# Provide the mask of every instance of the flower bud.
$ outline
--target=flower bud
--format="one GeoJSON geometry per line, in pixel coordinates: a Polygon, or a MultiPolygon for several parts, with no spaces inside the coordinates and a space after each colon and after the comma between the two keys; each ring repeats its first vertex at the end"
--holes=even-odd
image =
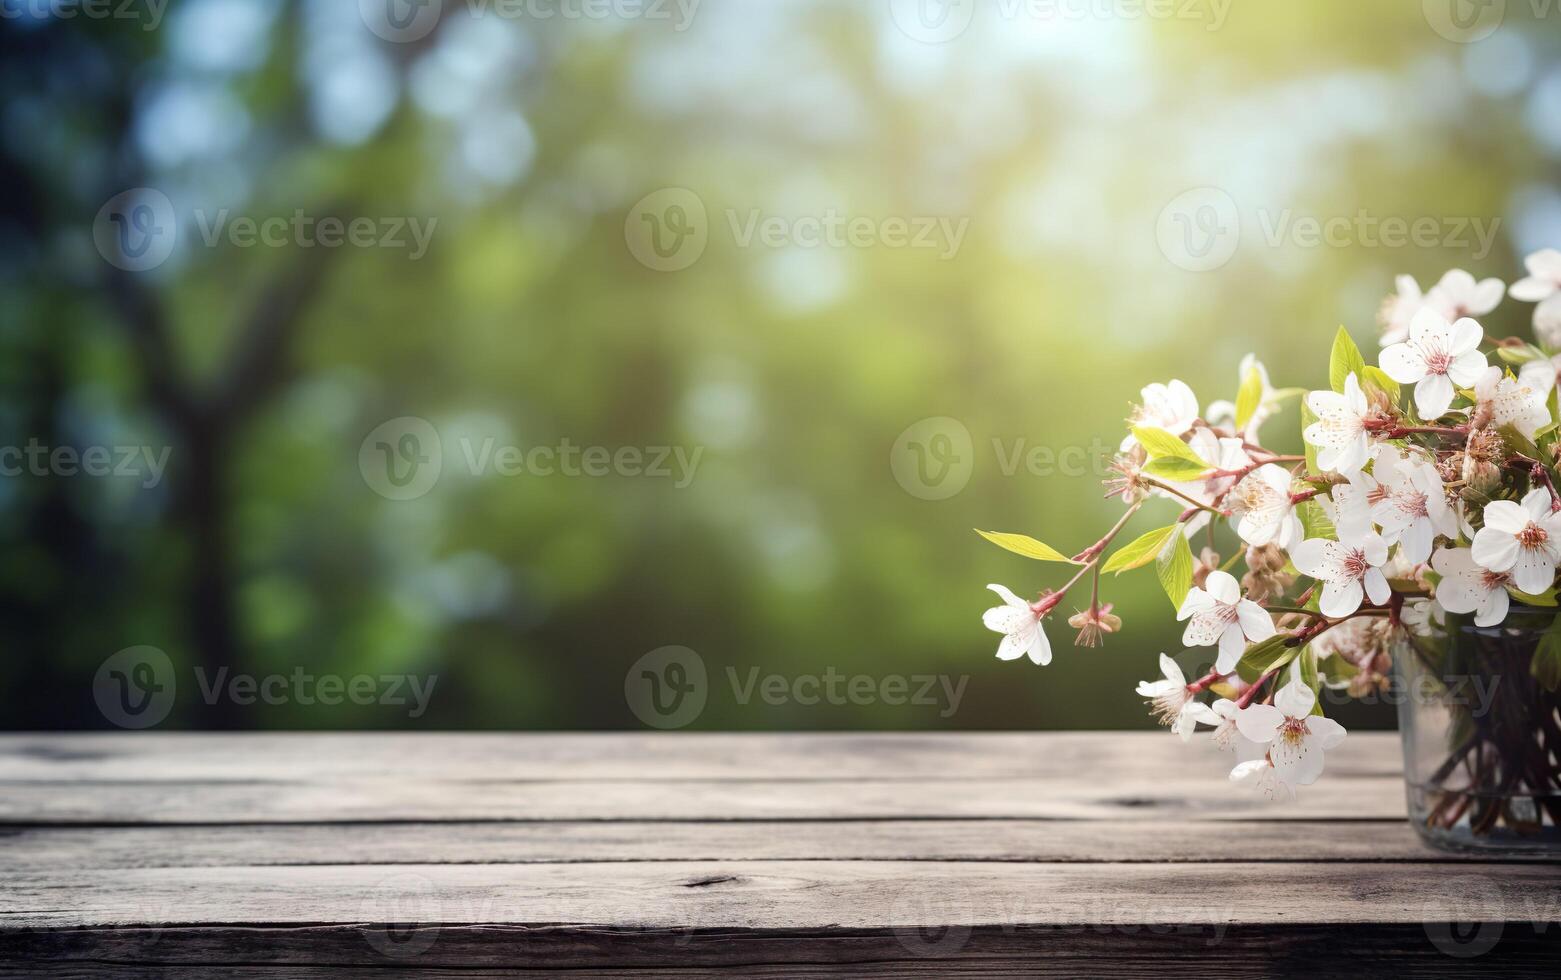
{"type": "Polygon", "coordinates": [[[1284,551],[1274,544],[1248,547],[1246,559],[1249,570],[1242,580],[1242,584],[1251,599],[1259,602],[1282,595],[1294,582],[1294,578],[1285,572],[1288,559],[1284,551]]]}
{"type": "Polygon", "coordinates": [[[1114,633],[1121,628],[1121,619],[1111,613],[1112,604],[1093,606],[1087,610],[1078,612],[1068,620],[1069,625],[1080,631],[1075,642],[1077,646],[1094,648],[1099,645],[1103,634],[1114,633]]]}
{"type": "Polygon", "coordinates": [[[1487,427],[1470,431],[1462,456],[1461,477],[1469,487],[1487,495],[1502,483],[1501,463],[1506,456],[1506,446],[1500,433],[1487,427]]]}

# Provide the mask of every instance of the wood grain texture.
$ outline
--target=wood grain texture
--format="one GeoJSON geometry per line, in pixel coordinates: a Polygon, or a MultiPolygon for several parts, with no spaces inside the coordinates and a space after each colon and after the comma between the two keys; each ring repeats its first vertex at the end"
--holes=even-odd
{"type": "Polygon", "coordinates": [[[1406,810],[1401,780],[1374,776],[1318,782],[1300,800],[1278,809],[1269,801],[1231,786],[1213,773],[1089,780],[1050,777],[941,781],[854,779],[817,781],[642,779],[619,781],[541,781],[515,782],[341,778],[316,781],[111,783],[2,783],[0,823],[133,825],[146,824],[377,822],[405,821],[776,820],[1040,819],[1137,820],[1149,813],[1210,820],[1403,819],[1406,810]]]}
{"type": "Polygon", "coordinates": [[[660,929],[884,928],[965,925],[1106,925],[1320,923],[1417,923],[1450,903],[1439,887],[1452,879],[1490,896],[1489,911],[1502,917],[1561,919],[1561,882],[1553,867],[1521,863],[1458,868],[1416,863],[1367,867],[1347,862],[1182,864],[937,863],[776,861],[768,862],[612,862],[569,864],[228,867],[123,869],[110,876],[87,870],[10,874],[0,902],[0,918],[22,929],[213,923],[277,926],[362,921],[406,911],[417,922],[534,925],[556,923],[660,929]]]}
{"type": "MultiPolygon", "coordinates": [[[[101,734],[0,734],[0,783],[28,780],[151,783],[176,782],[284,782],[305,779],[438,779],[473,782],[647,780],[797,781],[861,779],[950,782],[999,779],[1164,777],[1190,772],[1208,790],[1220,789],[1222,753],[1202,738],[1189,745],[1158,731],[1123,733],[937,733],[798,734],[620,733],[581,734],[389,733],[272,733],[262,734],[129,732],[101,734]]],[[[1327,756],[1329,775],[1399,778],[1401,764],[1396,733],[1355,733],[1327,756]]]]}
{"type": "Polygon", "coordinates": [[[1394,735],[1352,735],[1300,802],[1274,805],[1227,785],[1227,763],[1203,739],[1190,748],[1163,734],[981,734],[965,735],[25,735],[0,738],[0,976],[313,977],[346,968],[355,976],[720,976],[1132,976],[1183,968],[1212,976],[1268,976],[1280,973],[1427,976],[1475,966],[1513,976],[1552,976],[1561,952],[1561,864],[1433,853],[1407,827],[1394,735]]]}
{"type": "MultiPolygon", "coordinates": [[[[1199,820],[1162,818],[1111,822],[1002,820],[637,822],[633,821],[266,825],[102,828],[46,827],[0,828],[0,874],[61,868],[96,869],[340,864],[471,863],[557,863],[619,861],[694,861],[853,860],[1045,862],[1221,862],[1228,853],[1211,843],[1209,823],[1199,820]]],[[[1221,834],[1242,842],[1247,853],[1272,861],[1307,861],[1317,858],[1319,838],[1326,838],[1329,859],[1355,861],[1470,862],[1474,857],[1436,851],[1423,843],[1405,821],[1280,821],[1258,820],[1220,825],[1221,834]]]]}

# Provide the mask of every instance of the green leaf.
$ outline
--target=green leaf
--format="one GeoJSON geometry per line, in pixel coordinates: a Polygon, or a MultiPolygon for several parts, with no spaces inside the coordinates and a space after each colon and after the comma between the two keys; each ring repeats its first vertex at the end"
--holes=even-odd
{"type": "Polygon", "coordinates": [[[1114,553],[1102,568],[1103,572],[1118,573],[1140,567],[1156,559],[1169,543],[1173,535],[1180,535],[1181,524],[1173,524],[1168,526],[1148,532],[1114,553]]]}
{"type": "Polygon", "coordinates": [[[1535,651],[1530,668],[1531,673],[1547,691],[1555,692],[1561,685],[1561,618],[1558,618],[1541,639],[1535,651]]]}
{"type": "Polygon", "coordinates": [[[1143,472],[1147,475],[1177,482],[1190,482],[1198,479],[1211,470],[1207,463],[1195,462],[1179,457],[1161,457],[1150,461],[1143,466],[1143,472]]]}
{"type": "Polygon", "coordinates": [[[1337,653],[1333,653],[1322,661],[1318,666],[1319,674],[1334,683],[1348,680],[1359,674],[1360,668],[1337,653]]]}
{"type": "Polygon", "coordinates": [[[1288,633],[1278,633],[1271,637],[1249,646],[1238,664],[1238,672],[1242,679],[1248,683],[1254,683],[1264,674],[1278,667],[1285,666],[1299,654],[1301,648],[1285,646],[1290,637],[1288,633]]]}
{"type": "Polygon", "coordinates": [[[1506,588],[1510,596],[1517,601],[1528,605],[1549,608],[1558,608],[1557,593],[1556,588],[1551,588],[1540,594],[1535,595],[1521,592],[1515,586],[1509,585],[1506,588]]]}
{"type": "Polygon", "coordinates": [[[1179,610],[1191,587],[1193,574],[1193,556],[1185,535],[1177,534],[1169,550],[1160,555],[1157,560],[1157,573],[1161,584],[1174,609],[1179,610]]]}
{"type": "Polygon", "coordinates": [[[1517,430],[1511,423],[1500,426],[1499,431],[1508,449],[1522,454],[1535,461],[1542,461],[1545,457],[1536,444],[1517,430]]]}
{"type": "Polygon", "coordinates": [[[1308,647],[1303,649],[1300,662],[1301,668],[1300,672],[1302,681],[1311,689],[1314,695],[1314,703],[1311,715],[1322,715],[1323,711],[1321,706],[1320,687],[1317,664],[1314,652],[1308,647]]]}
{"type": "Polygon", "coordinates": [[[1305,501],[1295,509],[1301,521],[1306,538],[1333,538],[1337,536],[1335,526],[1317,499],[1313,498],[1305,501]]]}
{"type": "Polygon", "coordinates": [[[1238,391],[1235,408],[1235,426],[1238,433],[1243,431],[1259,407],[1262,395],[1262,376],[1255,366],[1248,369],[1238,391]]]}
{"type": "Polygon", "coordinates": [[[1508,364],[1519,365],[1545,357],[1542,350],[1532,345],[1525,344],[1517,347],[1500,346],[1496,350],[1496,355],[1508,364]]]}
{"type": "Polygon", "coordinates": [[[1046,544],[1026,535],[1013,533],[991,532],[976,529],[978,533],[987,540],[1011,552],[1036,560],[1076,564],[1069,558],[1046,544]]]}
{"type": "Polygon", "coordinates": [[[1400,385],[1378,367],[1368,365],[1364,367],[1361,382],[1366,390],[1374,389],[1382,392],[1396,405],[1400,399],[1401,391],[1400,385]]]}
{"type": "MultiPolygon", "coordinates": [[[[1321,472],[1317,460],[1317,447],[1307,441],[1304,445],[1305,456],[1308,472],[1313,473],[1321,472]]],[[[1313,412],[1304,399],[1301,405],[1301,428],[1303,433],[1310,426],[1319,420],[1317,415],[1313,412]]]]}
{"type": "Polygon", "coordinates": [[[1358,380],[1364,376],[1365,368],[1365,361],[1359,349],[1345,328],[1341,324],[1334,340],[1330,360],[1329,374],[1331,387],[1336,392],[1343,393],[1347,376],[1352,373],[1356,374],[1358,380]]]}
{"type": "Polygon", "coordinates": [[[1143,426],[1136,426],[1131,429],[1134,436],[1146,451],[1150,459],[1171,458],[1186,459],[1208,470],[1209,464],[1196,455],[1188,444],[1178,437],[1160,428],[1143,426]]]}
{"type": "Polygon", "coordinates": [[[1234,686],[1224,681],[1217,681],[1209,686],[1209,690],[1219,697],[1234,701],[1239,697],[1239,693],[1234,686]]]}

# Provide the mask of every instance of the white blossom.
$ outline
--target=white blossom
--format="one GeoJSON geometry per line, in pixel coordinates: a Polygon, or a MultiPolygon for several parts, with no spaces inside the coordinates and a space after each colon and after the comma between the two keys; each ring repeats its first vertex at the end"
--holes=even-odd
{"type": "Polygon", "coordinates": [[[1460,269],[1453,269],[1444,274],[1439,282],[1427,293],[1427,303],[1451,320],[1463,317],[1479,317],[1488,314],[1498,306],[1504,295],[1505,287],[1501,280],[1493,277],[1478,281],[1467,271],[1460,269]]]}
{"type": "Polygon", "coordinates": [[[1530,491],[1520,503],[1508,500],[1493,501],[1484,508],[1484,525],[1475,536],[1472,545],[1472,560],[1492,572],[1510,572],[1514,586],[1524,593],[1538,595],[1549,589],[1554,579],[1556,565],[1561,562],[1561,514],[1553,513],[1549,491],[1542,486],[1530,491]]]}
{"type": "Polygon", "coordinates": [[[1386,603],[1390,595],[1390,586],[1380,567],[1386,562],[1388,547],[1382,536],[1372,531],[1349,536],[1341,527],[1344,540],[1308,538],[1292,549],[1291,560],[1298,570],[1324,583],[1318,610],[1328,617],[1346,616],[1358,611],[1364,597],[1379,605],[1386,603]]]}
{"type": "Polygon", "coordinates": [[[1190,741],[1198,722],[1217,726],[1221,720],[1208,706],[1195,700],[1189,690],[1184,674],[1170,657],[1161,652],[1159,661],[1164,679],[1151,682],[1140,682],[1136,689],[1140,696],[1148,698],[1157,719],[1185,741],[1190,741]]]}
{"type": "Polygon", "coordinates": [[[1427,300],[1416,280],[1411,276],[1402,274],[1396,277],[1396,293],[1387,298],[1379,315],[1379,320],[1383,328],[1379,344],[1384,347],[1407,340],[1409,335],[1409,325],[1414,315],[1426,305],[1427,300]]]}
{"type": "Polygon", "coordinates": [[[1177,620],[1189,620],[1182,639],[1186,647],[1218,646],[1218,656],[1214,670],[1220,674],[1228,674],[1233,671],[1248,642],[1257,642],[1273,636],[1276,630],[1270,615],[1257,603],[1242,597],[1240,586],[1235,578],[1227,572],[1213,569],[1208,575],[1202,588],[1194,586],[1189,591],[1177,614],[1177,620]]]}
{"type": "Polygon", "coordinates": [[[1272,800],[1281,798],[1294,799],[1296,795],[1292,786],[1280,779],[1274,766],[1268,758],[1266,747],[1259,746],[1263,751],[1257,758],[1240,759],[1229,775],[1230,781],[1251,789],[1272,800]]]}
{"type": "Polygon", "coordinates": [[[1455,613],[1475,613],[1475,624],[1482,627],[1498,625],[1507,615],[1510,599],[1507,589],[1512,577],[1506,572],[1493,572],[1478,565],[1469,548],[1440,549],[1432,558],[1432,567],[1443,577],[1436,587],[1436,601],[1446,610],[1455,613]]]}
{"type": "MultiPolygon", "coordinates": [[[[1131,418],[1132,425],[1160,428],[1174,435],[1181,435],[1187,432],[1199,418],[1199,404],[1194,393],[1184,382],[1174,379],[1167,384],[1153,383],[1141,389],[1141,402],[1131,418]]],[[[1138,443],[1131,431],[1121,444],[1120,450],[1126,452],[1138,443]]]]}
{"type": "Polygon", "coordinates": [[[1344,392],[1314,391],[1307,394],[1307,405],[1318,420],[1306,428],[1303,436],[1306,442],[1318,448],[1317,462],[1322,469],[1346,472],[1364,467],[1368,457],[1369,440],[1365,422],[1370,413],[1369,405],[1353,371],[1346,378],[1344,392]]]}
{"type": "Polygon", "coordinates": [[[1377,499],[1372,503],[1371,517],[1381,528],[1385,541],[1399,544],[1401,558],[1411,564],[1419,564],[1429,560],[1434,539],[1439,534],[1452,538],[1458,536],[1457,516],[1448,508],[1445,490],[1439,473],[1431,462],[1421,459],[1412,460],[1387,449],[1379,453],[1373,469],[1379,475],[1377,499]]]}
{"type": "MultiPolygon", "coordinates": [[[[1208,427],[1198,427],[1188,438],[1188,448],[1215,471],[1240,471],[1252,462],[1242,439],[1231,437],[1219,437],[1208,427]]],[[[1231,476],[1210,476],[1202,479],[1189,482],[1174,482],[1170,485],[1187,497],[1207,505],[1212,505],[1216,497],[1224,493],[1238,478],[1231,476]]],[[[1204,509],[1183,524],[1183,534],[1190,538],[1208,524],[1212,514],[1204,509]]],[[[1171,499],[1181,499],[1166,490],[1156,487],[1150,490],[1151,494],[1171,499]]]]}
{"type": "MultiPolygon", "coordinates": [[[[1539,429],[1551,422],[1547,395],[1555,380],[1554,370],[1527,372],[1530,379],[1538,380],[1549,374],[1549,383],[1543,387],[1536,387],[1524,378],[1523,373],[1516,379],[1511,378],[1501,367],[1493,365],[1487,368],[1475,386],[1477,406],[1489,406],[1493,422],[1498,427],[1511,424],[1528,439],[1534,440],[1539,429]]],[[[1551,364],[1547,359],[1534,362],[1546,367],[1551,364]]]]}
{"type": "Polygon", "coordinates": [[[1551,357],[1541,357],[1524,363],[1519,367],[1518,382],[1532,389],[1543,401],[1548,402],[1548,394],[1556,386],[1558,375],[1561,371],[1561,354],[1551,357]]]}
{"type": "Polygon", "coordinates": [[[1416,635],[1426,637],[1440,635],[1445,629],[1445,607],[1435,599],[1411,599],[1404,603],[1400,616],[1400,621],[1405,628],[1416,635]]]}
{"type": "Polygon", "coordinates": [[[996,593],[1004,600],[1004,604],[984,611],[983,620],[985,627],[1004,635],[996,654],[998,659],[1008,661],[1027,655],[1033,663],[1044,666],[1050,663],[1052,654],[1049,640],[1033,607],[1002,585],[990,584],[987,588],[996,593]]]}
{"type": "Polygon", "coordinates": [[[1435,419],[1447,411],[1454,397],[1454,386],[1470,387],[1477,381],[1487,367],[1486,356],[1477,349],[1484,336],[1483,328],[1474,320],[1464,317],[1452,323],[1435,309],[1426,308],[1417,313],[1411,321],[1409,341],[1386,347],[1379,355],[1380,366],[1393,380],[1401,384],[1415,384],[1415,401],[1418,414],[1426,420],[1435,419]]]}
{"type": "Polygon", "coordinates": [[[1227,502],[1238,519],[1236,530],[1239,537],[1249,545],[1260,546],[1272,543],[1287,550],[1302,539],[1302,524],[1294,511],[1295,507],[1291,492],[1291,474],[1278,465],[1270,463],[1259,467],[1241,480],[1227,497],[1227,502]]]}
{"type": "Polygon", "coordinates": [[[1220,698],[1211,703],[1211,710],[1219,720],[1212,734],[1213,740],[1218,747],[1223,749],[1234,745],[1240,737],[1235,723],[1240,710],[1234,702],[1227,698],[1220,698]]]}
{"type": "Polygon", "coordinates": [[[1324,767],[1324,751],[1338,745],[1346,735],[1346,730],[1334,720],[1312,713],[1316,694],[1301,680],[1299,657],[1293,664],[1289,682],[1277,691],[1272,705],[1249,705],[1237,715],[1237,724],[1240,734],[1253,742],[1266,746],[1274,777],[1290,787],[1312,784],[1321,774],[1324,767]]]}
{"type": "Polygon", "coordinates": [[[1533,315],[1533,324],[1537,337],[1547,346],[1553,348],[1561,346],[1561,251],[1548,247],[1530,255],[1524,260],[1529,276],[1512,284],[1508,291],[1511,297],[1521,301],[1538,303],[1533,315]]]}

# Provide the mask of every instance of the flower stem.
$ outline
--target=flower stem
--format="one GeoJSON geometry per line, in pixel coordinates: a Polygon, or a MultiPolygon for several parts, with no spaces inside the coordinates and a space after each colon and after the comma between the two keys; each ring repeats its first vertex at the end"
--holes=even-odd
{"type": "Polygon", "coordinates": [[[1317,618],[1326,618],[1323,614],[1315,610],[1308,609],[1301,606],[1277,605],[1269,605],[1265,607],[1267,611],[1271,612],[1292,613],[1305,615],[1317,618]]]}
{"type": "Polygon", "coordinates": [[[1230,512],[1216,508],[1193,499],[1180,491],[1153,478],[1145,477],[1143,482],[1162,490],[1178,498],[1191,505],[1196,510],[1205,510],[1217,516],[1230,517],[1230,512]]]}
{"type": "Polygon", "coordinates": [[[1099,540],[1088,548],[1074,556],[1071,561],[1085,565],[1084,569],[1070,581],[1069,586],[1075,583],[1100,555],[1143,504],[1141,502],[1132,504],[1111,529],[1099,540]]]}
{"type": "Polygon", "coordinates": [[[1469,425],[1451,426],[1400,426],[1387,429],[1384,433],[1384,437],[1390,439],[1399,439],[1411,434],[1433,434],[1466,438],[1469,431],[1469,425]]]}
{"type": "Polygon", "coordinates": [[[1235,702],[1236,707],[1240,709],[1248,706],[1266,684],[1280,672],[1281,667],[1274,667],[1262,675],[1245,691],[1241,694],[1235,702]]]}
{"type": "Polygon", "coordinates": [[[1306,645],[1323,633],[1349,620],[1365,616],[1382,616],[1391,614],[1390,609],[1373,607],[1358,610],[1348,615],[1334,619],[1322,617],[1293,635],[1286,645],[1294,647],[1306,645]]]}

